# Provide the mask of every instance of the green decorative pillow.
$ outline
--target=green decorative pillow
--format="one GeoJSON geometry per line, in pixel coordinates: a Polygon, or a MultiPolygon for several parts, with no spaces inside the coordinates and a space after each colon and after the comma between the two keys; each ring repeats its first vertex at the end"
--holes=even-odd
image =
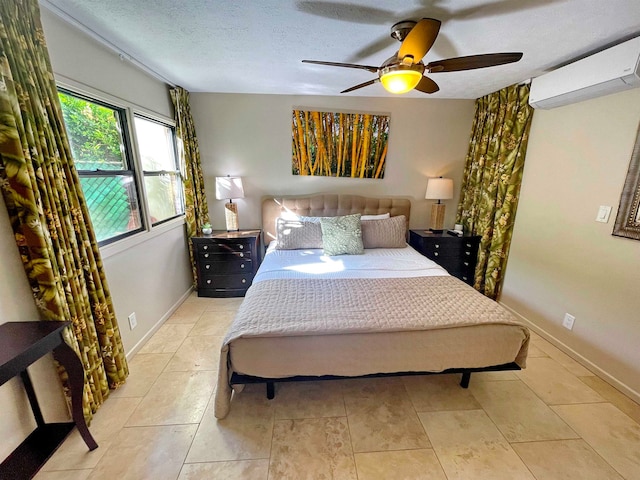
{"type": "Polygon", "coordinates": [[[326,255],[357,254],[364,254],[362,238],[360,214],[332,217],[322,217],[320,221],[321,226],[324,252],[326,255]]]}

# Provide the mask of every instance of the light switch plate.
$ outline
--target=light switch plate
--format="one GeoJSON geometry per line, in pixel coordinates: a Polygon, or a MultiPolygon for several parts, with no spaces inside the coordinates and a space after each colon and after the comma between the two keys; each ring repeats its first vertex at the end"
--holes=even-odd
{"type": "Polygon", "coordinates": [[[609,219],[612,208],[611,206],[600,206],[598,212],[596,219],[597,222],[606,223],[610,220],[609,219]]]}

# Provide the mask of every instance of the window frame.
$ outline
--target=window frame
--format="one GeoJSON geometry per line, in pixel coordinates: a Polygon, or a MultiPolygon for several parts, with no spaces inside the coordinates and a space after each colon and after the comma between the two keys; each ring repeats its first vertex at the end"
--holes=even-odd
{"type": "Polygon", "coordinates": [[[186,208],[184,190],[184,178],[182,165],[177,146],[177,139],[175,122],[168,122],[146,112],[141,112],[137,110],[132,110],[132,130],[134,134],[135,152],[139,162],[142,183],[144,190],[144,199],[149,227],[153,228],[179,217],[184,217],[186,208]],[[175,170],[145,170],[140,157],[140,151],[138,139],[138,132],[135,127],[135,117],[151,122],[153,122],[170,129],[172,133],[172,140],[171,144],[175,163],[175,170]],[[148,176],[160,176],[162,175],[175,175],[178,179],[182,190],[181,194],[182,212],[154,223],[151,219],[151,215],[146,188],[146,182],[143,180],[148,176]]]}
{"type": "MultiPolygon", "coordinates": [[[[113,96],[78,83],[72,80],[62,77],[56,79],[56,84],[59,91],[117,110],[121,113],[122,133],[124,149],[129,149],[125,155],[129,162],[128,166],[132,172],[137,191],[138,210],[140,214],[141,227],[137,229],[97,242],[103,258],[122,252],[135,245],[153,238],[175,228],[180,227],[185,224],[185,215],[184,190],[182,194],[183,212],[173,217],[152,224],[150,214],[142,167],[134,125],[134,119],[136,115],[145,119],[154,121],[171,128],[173,135],[173,145],[177,167],[176,173],[179,177],[180,183],[184,188],[184,175],[182,161],[178,154],[175,120],[123,99],[113,96]]],[[[94,175],[114,175],[114,172],[125,172],[122,170],[87,171],[94,175]]]]}

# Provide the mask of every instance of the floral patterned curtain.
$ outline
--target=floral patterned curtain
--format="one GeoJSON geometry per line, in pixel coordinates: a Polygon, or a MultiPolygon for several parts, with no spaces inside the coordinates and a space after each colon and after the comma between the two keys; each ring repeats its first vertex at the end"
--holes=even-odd
{"type": "MultiPolygon", "coordinates": [[[[37,0],[13,0],[0,2],[0,185],[21,257],[40,314],[43,319],[72,321],[73,328],[67,339],[80,356],[86,373],[83,407],[88,421],[108,394],[109,390],[122,384],[129,372],[100,254],[77,173],[74,166],[43,32],[37,0]]],[[[60,369],[61,377],[66,384],[66,372],[60,369]]]]}
{"type": "Polygon", "coordinates": [[[513,85],[476,100],[475,115],[463,178],[460,201],[457,210],[456,223],[463,224],[465,231],[481,236],[474,287],[492,299],[498,299],[501,289],[514,225],[533,110],[528,104],[529,85],[513,85]]]}
{"type": "MultiPolygon", "coordinates": [[[[175,109],[175,117],[177,134],[179,145],[179,152],[184,170],[183,174],[185,195],[185,211],[187,235],[189,239],[198,234],[204,224],[209,222],[208,206],[204,187],[204,183],[194,122],[190,112],[189,93],[181,87],[174,87],[170,93],[175,109]]],[[[194,281],[192,285],[196,285],[197,273],[193,253],[193,246],[189,240],[189,249],[194,281]]]]}

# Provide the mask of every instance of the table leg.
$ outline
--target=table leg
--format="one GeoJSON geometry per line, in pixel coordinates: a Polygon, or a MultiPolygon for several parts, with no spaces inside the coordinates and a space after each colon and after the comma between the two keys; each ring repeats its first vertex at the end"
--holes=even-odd
{"type": "Polygon", "coordinates": [[[72,417],[80,434],[91,451],[98,447],[87,426],[84,416],[82,406],[82,402],[84,383],[84,370],[81,362],[74,350],[63,341],[62,344],[54,349],[54,353],[55,357],[65,369],[68,375],[68,381],[71,394],[72,417]]]}

